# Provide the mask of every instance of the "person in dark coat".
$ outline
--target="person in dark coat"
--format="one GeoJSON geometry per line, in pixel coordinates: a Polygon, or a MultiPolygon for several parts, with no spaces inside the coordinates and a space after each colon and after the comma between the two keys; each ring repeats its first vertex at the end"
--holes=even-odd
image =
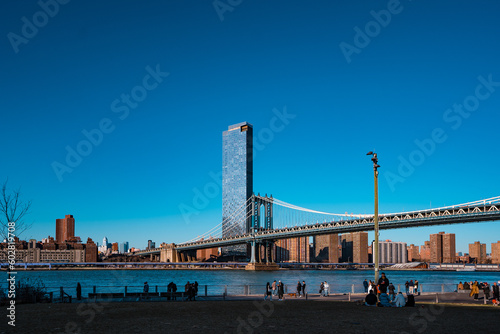
{"type": "Polygon", "coordinates": [[[387,293],[387,289],[389,285],[389,281],[384,272],[382,272],[378,282],[378,288],[381,294],[382,293],[387,293]]]}
{"type": "Polygon", "coordinates": [[[306,284],[304,280],[302,283],[302,292],[303,296],[306,296],[306,284]]]}
{"type": "Polygon", "coordinates": [[[81,285],[78,281],[76,289],[77,296],[77,300],[81,300],[81,285]]]}
{"type": "Polygon", "coordinates": [[[185,290],[184,292],[187,300],[191,300],[191,295],[190,297],[192,287],[191,283],[188,281],[185,286],[185,290]]]}
{"type": "Polygon", "coordinates": [[[365,288],[365,293],[368,293],[368,283],[366,279],[363,281],[364,290],[365,288]]]}
{"type": "Polygon", "coordinates": [[[298,281],[296,289],[297,289],[297,297],[301,297],[301,292],[302,286],[300,282],[301,281],[298,281]]]}
{"type": "Polygon", "coordinates": [[[408,299],[405,306],[408,307],[415,307],[415,300],[414,295],[410,295],[412,294],[408,295],[408,299]]]}
{"type": "Polygon", "coordinates": [[[492,285],[493,297],[494,299],[499,300],[500,298],[499,289],[499,285],[498,287],[497,282],[494,282],[493,287],[492,285]]]}
{"type": "Polygon", "coordinates": [[[488,283],[485,282],[483,285],[484,298],[487,300],[489,300],[490,294],[490,288],[488,284],[488,283]]]}
{"type": "Polygon", "coordinates": [[[388,287],[389,294],[389,298],[391,302],[394,301],[395,293],[395,288],[393,284],[391,282],[388,287]]]}
{"type": "Polygon", "coordinates": [[[194,289],[194,294],[197,295],[198,293],[198,283],[196,280],[193,285],[194,289]]]}
{"type": "Polygon", "coordinates": [[[368,306],[376,306],[377,304],[377,299],[376,295],[375,295],[373,290],[370,290],[370,292],[365,298],[365,305],[368,306]]]}
{"type": "Polygon", "coordinates": [[[190,299],[188,300],[194,300],[195,302],[196,298],[195,300],[197,289],[196,282],[194,283],[192,283],[190,288],[189,291],[190,299]]]}
{"type": "Polygon", "coordinates": [[[284,292],[284,286],[282,282],[281,283],[281,279],[278,283],[278,296],[279,300],[283,300],[284,292]]]}
{"type": "Polygon", "coordinates": [[[272,300],[272,290],[271,286],[269,282],[267,282],[266,287],[265,297],[264,300],[267,300],[268,296],[270,299],[271,302],[272,300]]]}

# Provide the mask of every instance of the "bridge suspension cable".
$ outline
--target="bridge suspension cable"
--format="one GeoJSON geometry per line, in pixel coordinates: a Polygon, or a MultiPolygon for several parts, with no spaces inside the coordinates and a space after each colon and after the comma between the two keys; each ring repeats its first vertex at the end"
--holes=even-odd
{"type": "Polygon", "coordinates": [[[230,235],[234,233],[231,232],[238,232],[235,234],[244,234],[246,231],[236,231],[236,229],[241,228],[241,221],[246,222],[249,217],[251,216],[250,207],[252,204],[252,198],[248,198],[247,201],[238,208],[230,215],[226,217],[218,224],[212,228],[208,231],[190,240],[180,243],[181,244],[188,243],[208,238],[218,238],[222,237],[222,234],[230,235]]]}

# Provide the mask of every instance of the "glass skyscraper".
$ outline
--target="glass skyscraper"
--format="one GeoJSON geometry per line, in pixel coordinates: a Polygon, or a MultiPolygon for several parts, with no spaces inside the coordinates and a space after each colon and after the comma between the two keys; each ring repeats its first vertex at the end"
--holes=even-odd
{"type": "MultiPolygon", "coordinates": [[[[228,127],[228,130],[223,132],[223,171],[222,190],[223,208],[222,212],[223,226],[222,233],[223,237],[234,236],[248,233],[251,219],[247,217],[251,211],[251,206],[242,210],[236,216],[235,214],[246,202],[253,194],[253,126],[245,121],[228,127]]],[[[222,248],[223,253],[227,255],[246,255],[247,251],[247,245],[239,245],[235,246],[222,248]]]]}

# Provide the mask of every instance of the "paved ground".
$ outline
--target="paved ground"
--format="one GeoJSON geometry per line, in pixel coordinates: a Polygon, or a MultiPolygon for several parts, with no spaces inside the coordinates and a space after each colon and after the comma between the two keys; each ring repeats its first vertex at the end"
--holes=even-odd
{"type": "MultiPolygon", "coordinates": [[[[353,302],[339,301],[341,299],[347,300],[348,295],[336,295],[328,297],[310,296],[307,301],[303,298],[286,297],[284,301],[265,301],[259,296],[245,296],[231,297],[224,301],[219,300],[187,302],[110,302],[59,304],[38,304],[18,305],[16,309],[16,333],[146,333],[150,332],[175,333],[320,333],[337,331],[343,333],[459,333],[466,331],[490,333],[497,332],[500,308],[472,301],[467,295],[453,293],[440,296],[440,300],[454,302],[434,304],[435,295],[416,296],[417,306],[413,308],[386,308],[361,306],[359,300],[364,296],[360,295],[352,296],[353,302]]],[[[0,325],[0,333],[14,332],[7,324],[7,319],[3,315],[0,325]]]]}

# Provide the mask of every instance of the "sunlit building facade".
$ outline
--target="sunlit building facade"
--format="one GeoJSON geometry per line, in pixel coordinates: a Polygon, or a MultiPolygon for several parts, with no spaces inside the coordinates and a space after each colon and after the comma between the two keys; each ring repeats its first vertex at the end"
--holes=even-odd
{"type": "MultiPolygon", "coordinates": [[[[247,200],[253,195],[253,128],[251,124],[244,122],[228,126],[228,130],[223,132],[223,157],[222,180],[222,196],[223,204],[222,216],[223,222],[222,233],[223,237],[235,236],[247,233],[249,231],[250,221],[249,214],[251,211],[251,206],[246,207],[247,200]]],[[[221,249],[223,254],[232,254],[243,255],[247,253],[247,245],[238,245],[221,249]]]]}

